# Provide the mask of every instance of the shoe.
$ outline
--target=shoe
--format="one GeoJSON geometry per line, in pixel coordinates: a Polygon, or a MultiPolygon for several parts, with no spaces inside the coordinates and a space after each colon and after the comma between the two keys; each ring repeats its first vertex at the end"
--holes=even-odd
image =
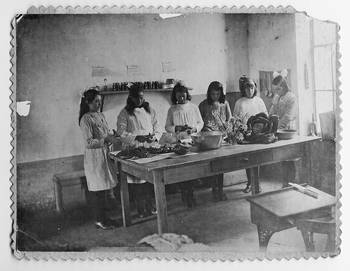
{"type": "Polygon", "coordinates": [[[154,206],[151,210],[151,214],[153,215],[157,215],[157,210],[154,206]]]}
{"type": "Polygon", "coordinates": [[[122,221],[116,219],[108,218],[107,218],[105,222],[108,226],[109,225],[116,227],[121,227],[122,225],[122,221]]]}
{"type": "Polygon", "coordinates": [[[214,202],[218,202],[219,200],[218,194],[216,193],[212,193],[212,198],[214,202]]]}
{"type": "Polygon", "coordinates": [[[114,226],[108,223],[104,222],[95,222],[95,227],[98,229],[109,230],[114,228],[114,226]]]}
{"type": "Polygon", "coordinates": [[[146,214],[144,213],[138,213],[138,218],[145,218],[146,216],[146,214]]]}
{"type": "Polygon", "coordinates": [[[218,200],[221,201],[226,201],[227,199],[227,197],[225,193],[222,192],[218,194],[218,200]]]}
{"type": "Polygon", "coordinates": [[[257,193],[258,194],[262,192],[262,190],[260,186],[259,187],[257,193]]]}
{"type": "Polygon", "coordinates": [[[188,197],[187,198],[187,206],[188,208],[192,208],[196,206],[197,204],[195,199],[193,193],[189,193],[188,197]]]}
{"type": "Polygon", "coordinates": [[[247,185],[245,189],[243,191],[244,193],[248,193],[251,192],[251,186],[249,185],[247,185]]]}
{"type": "MultiPolygon", "coordinates": [[[[252,190],[251,186],[247,186],[243,191],[245,193],[250,193],[252,190]]],[[[262,191],[261,187],[259,185],[258,191],[255,193],[258,194],[262,192],[262,191]]]]}

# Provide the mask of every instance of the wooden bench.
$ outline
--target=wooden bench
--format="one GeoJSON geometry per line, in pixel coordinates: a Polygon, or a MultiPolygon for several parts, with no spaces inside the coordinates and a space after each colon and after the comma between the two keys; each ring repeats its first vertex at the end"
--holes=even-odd
{"type": "Polygon", "coordinates": [[[56,206],[56,210],[60,213],[64,211],[63,204],[63,199],[62,188],[64,187],[75,186],[79,185],[84,188],[85,192],[85,200],[87,200],[87,196],[88,190],[86,184],[86,179],[84,170],[80,170],[78,171],[71,172],[56,174],[53,177],[53,179],[55,192],[56,206]]]}

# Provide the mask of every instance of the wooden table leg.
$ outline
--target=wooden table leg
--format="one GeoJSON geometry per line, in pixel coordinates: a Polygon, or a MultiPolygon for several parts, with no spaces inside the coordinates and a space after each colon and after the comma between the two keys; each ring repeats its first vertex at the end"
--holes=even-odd
{"type": "Polygon", "coordinates": [[[272,236],[274,232],[274,231],[271,230],[267,228],[260,225],[257,225],[258,234],[259,242],[259,247],[261,251],[266,251],[269,241],[272,236]]]}
{"type": "Polygon", "coordinates": [[[158,234],[160,235],[164,233],[168,232],[167,213],[167,205],[165,191],[165,186],[164,182],[163,173],[162,171],[153,171],[153,180],[155,195],[156,202],[157,216],[158,234]]]}
{"type": "Polygon", "coordinates": [[[125,173],[121,170],[121,164],[122,163],[118,162],[118,170],[120,178],[120,192],[122,209],[123,225],[125,227],[131,225],[131,219],[129,203],[129,193],[128,188],[127,177],[125,173]]]}
{"type": "Polygon", "coordinates": [[[60,183],[59,183],[57,179],[56,180],[54,183],[55,192],[56,208],[56,209],[58,213],[62,213],[63,209],[63,202],[62,187],[60,183]]]}
{"type": "Polygon", "coordinates": [[[258,194],[260,192],[259,177],[259,167],[252,167],[254,168],[249,168],[246,170],[250,173],[248,174],[249,176],[247,177],[251,179],[252,194],[258,194]]]}
{"type": "Polygon", "coordinates": [[[316,187],[317,187],[316,183],[319,178],[318,174],[319,174],[318,170],[318,165],[314,159],[315,158],[315,153],[318,147],[317,143],[320,144],[319,142],[307,142],[309,143],[305,144],[303,158],[307,171],[306,182],[310,185],[316,187]]]}
{"type": "Polygon", "coordinates": [[[287,187],[289,182],[298,183],[300,182],[299,171],[300,173],[300,158],[292,160],[284,161],[281,163],[282,169],[282,188],[287,187]]]}

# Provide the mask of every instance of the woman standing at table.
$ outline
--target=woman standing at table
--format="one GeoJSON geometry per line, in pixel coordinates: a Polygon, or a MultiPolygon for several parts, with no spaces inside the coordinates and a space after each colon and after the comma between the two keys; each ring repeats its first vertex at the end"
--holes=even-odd
{"type": "MultiPolygon", "coordinates": [[[[182,83],[177,83],[173,89],[171,99],[172,104],[168,111],[165,129],[169,133],[176,134],[177,138],[182,139],[190,137],[190,134],[201,131],[203,127],[203,121],[199,110],[197,106],[190,102],[191,98],[187,87],[182,83]]],[[[182,198],[190,209],[192,207],[196,204],[194,197],[193,191],[194,181],[189,181],[180,183],[182,198]]]]}
{"type": "MultiPolygon", "coordinates": [[[[159,140],[162,134],[158,123],[156,113],[154,109],[150,107],[149,103],[144,100],[144,89],[136,85],[130,87],[126,105],[119,115],[117,122],[117,134],[121,136],[122,142],[122,147],[126,148],[130,146],[136,147],[141,146],[146,142],[151,143],[159,140]]],[[[147,183],[145,180],[142,180],[130,175],[127,176],[128,183],[133,184],[135,192],[135,199],[139,217],[144,217],[156,213],[156,211],[152,205],[152,184],[147,183]]]]}
{"type": "Polygon", "coordinates": [[[276,114],[279,118],[278,129],[296,129],[295,121],[297,116],[297,98],[290,89],[286,80],[284,76],[279,74],[272,80],[272,86],[277,93],[276,97],[273,101],[273,103],[270,109],[270,115],[276,114]]]}
{"type": "MultiPolygon", "coordinates": [[[[260,113],[265,113],[267,116],[267,110],[265,105],[262,99],[257,96],[257,87],[255,82],[250,78],[242,76],[239,81],[239,86],[242,97],[236,102],[234,109],[234,114],[242,118],[244,123],[246,123],[250,117],[260,113]]],[[[248,181],[246,188],[242,191],[245,193],[251,192],[251,175],[249,170],[246,170],[248,181]]]]}
{"type": "MultiPolygon", "coordinates": [[[[286,79],[287,73],[286,69],[279,74],[276,75],[272,82],[272,86],[277,95],[276,96],[270,109],[270,115],[276,114],[279,118],[278,129],[296,129],[297,107],[297,99],[294,93],[290,89],[286,79]]],[[[283,187],[287,187],[289,182],[296,182],[297,174],[297,163],[300,159],[295,159],[293,160],[283,161],[281,164],[283,171],[287,177],[283,181],[283,187]]]]}
{"type": "MultiPolygon", "coordinates": [[[[226,132],[226,124],[232,117],[230,108],[229,103],[225,100],[225,96],[223,91],[223,87],[221,83],[217,81],[212,81],[209,85],[207,92],[207,98],[199,104],[199,108],[204,124],[202,131],[220,131],[224,133],[226,132]]],[[[227,199],[226,195],[223,192],[223,179],[218,176],[210,177],[209,178],[212,184],[212,192],[214,201],[222,201],[227,199]]]]}
{"type": "Polygon", "coordinates": [[[107,193],[116,186],[116,177],[113,168],[113,164],[109,157],[109,144],[118,143],[118,139],[111,133],[109,131],[108,125],[104,115],[99,111],[101,104],[101,97],[95,89],[90,89],[85,91],[80,103],[79,123],[83,136],[85,145],[84,162],[84,169],[86,177],[88,190],[92,193],[92,207],[95,219],[95,224],[97,228],[104,229],[109,229],[115,227],[117,222],[109,218],[108,218],[105,210],[106,208],[106,203],[107,193]]]}

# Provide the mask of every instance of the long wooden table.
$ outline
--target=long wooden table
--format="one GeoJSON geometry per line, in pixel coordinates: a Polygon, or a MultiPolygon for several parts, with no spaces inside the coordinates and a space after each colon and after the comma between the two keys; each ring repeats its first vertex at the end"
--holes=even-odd
{"type": "Polygon", "coordinates": [[[258,167],[261,165],[274,163],[299,158],[303,160],[308,172],[308,179],[303,181],[312,185],[315,181],[314,166],[311,157],[312,150],[320,139],[319,137],[313,137],[299,136],[289,140],[281,140],[271,144],[258,144],[234,145],[224,146],[216,150],[204,151],[197,154],[152,162],[143,164],[139,164],[132,160],[114,159],[117,164],[120,176],[121,200],[122,207],[123,223],[125,227],[131,224],[131,219],[129,207],[129,195],[126,174],[141,178],[153,184],[154,186],[157,214],[158,234],[168,232],[167,211],[167,206],[165,190],[165,185],[182,182],[205,177],[217,175],[221,176],[225,173],[243,169],[249,169],[252,180],[252,194],[258,193],[259,187],[259,180],[258,167]]]}

